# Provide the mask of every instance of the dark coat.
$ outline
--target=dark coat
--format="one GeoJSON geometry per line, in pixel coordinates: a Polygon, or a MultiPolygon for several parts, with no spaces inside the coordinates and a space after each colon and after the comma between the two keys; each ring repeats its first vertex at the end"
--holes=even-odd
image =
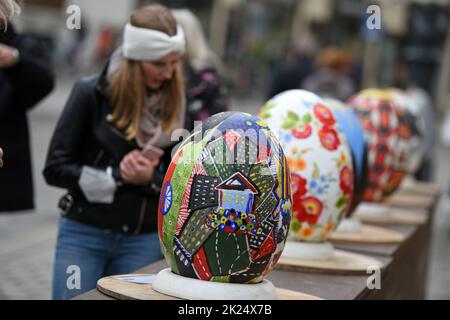
{"type": "Polygon", "coordinates": [[[0,212],[34,209],[34,200],[29,138],[29,130],[27,118],[27,111],[33,107],[53,89],[54,83],[52,73],[44,61],[38,57],[41,53],[38,44],[30,39],[16,34],[12,25],[8,25],[7,32],[0,31],[0,43],[17,48],[20,54],[20,61],[12,67],[7,69],[0,69],[0,145],[4,152],[4,167],[0,169],[0,212]]]}
{"type": "Polygon", "coordinates": [[[187,107],[190,119],[200,121],[204,120],[208,117],[217,113],[224,112],[229,110],[230,100],[225,87],[221,78],[216,70],[212,68],[206,68],[198,71],[187,65],[186,66],[185,70],[186,80],[186,93],[187,107]]]}
{"type": "Polygon", "coordinates": [[[146,187],[123,183],[120,174],[120,162],[127,153],[139,148],[135,140],[127,140],[119,129],[111,123],[107,121],[107,117],[112,111],[107,91],[106,67],[101,74],[93,77],[80,80],[75,85],[57,125],[51,141],[43,174],[48,184],[67,189],[69,193],[60,202],[60,207],[67,218],[92,226],[106,230],[128,234],[137,234],[157,231],[157,212],[161,187],[165,173],[170,162],[172,147],[166,148],[158,170],[154,171],[152,180],[146,187]],[[109,166],[112,170],[112,174],[118,187],[115,193],[114,200],[112,204],[92,203],[85,198],[78,184],[82,169],[84,165],[106,171],[109,166]]]}

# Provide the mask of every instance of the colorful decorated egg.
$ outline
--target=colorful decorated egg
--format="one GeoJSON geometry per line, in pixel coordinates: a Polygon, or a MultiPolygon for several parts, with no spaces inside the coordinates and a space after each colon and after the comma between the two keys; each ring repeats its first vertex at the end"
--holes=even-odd
{"type": "Polygon", "coordinates": [[[351,215],[358,205],[362,200],[364,191],[366,186],[368,165],[367,160],[367,145],[364,138],[364,131],[358,118],[354,110],[340,100],[329,98],[323,98],[325,104],[331,108],[335,115],[337,121],[345,134],[351,150],[353,167],[354,181],[354,189],[351,206],[348,215],[351,215]]]}
{"type": "Polygon", "coordinates": [[[398,154],[396,149],[399,138],[398,130],[399,122],[391,96],[387,91],[378,89],[366,89],[349,99],[349,104],[355,111],[359,118],[364,130],[365,138],[368,144],[368,173],[367,184],[363,198],[366,201],[370,201],[379,202],[392,189],[388,186],[394,174],[394,166],[398,154]]]}
{"type": "Polygon", "coordinates": [[[420,163],[416,163],[416,164],[412,171],[415,173],[419,170],[422,165],[423,161],[428,161],[432,157],[435,140],[435,136],[436,114],[430,97],[424,89],[417,87],[410,87],[405,93],[413,102],[413,104],[408,104],[409,109],[417,119],[417,126],[423,138],[423,144],[420,149],[423,156],[420,159],[420,163]]]}
{"type": "Polygon", "coordinates": [[[208,281],[236,283],[256,283],[261,281],[265,275],[271,271],[281,255],[289,229],[291,217],[291,198],[288,165],[282,149],[276,137],[260,118],[247,114],[236,112],[227,112],[212,116],[194,129],[190,137],[186,139],[176,152],[166,174],[161,192],[158,217],[159,236],[163,253],[173,272],[182,276],[208,281]]]}
{"type": "Polygon", "coordinates": [[[403,180],[406,175],[408,174],[411,157],[413,153],[411,141],[412,143],[414,120],[412,114],[408,111],[406,106],[409,102],[407,96],[397,89],[388,89],[386,91],[390,96],[398,121],[398,139],[397,144],[394,150],[394,154],[393,169],[385,190],[385,195],[390,195],[396,190],[403,180]]]}
{"type": "Polygon", "coordinates": [[[289,90],[273,97],[262,107],[261,116],[278,137],[286,155],[291,173],[291,181],[293,205],[293,210],[290,235],[295,239],[304,241],[317,242],[325,241],[349,209],[354,186],[353,167],[350,148],[344,133],[337,122],[334,114],[321,98],[310,92],[302,90],[289,90]]]}
{"type": "MultiPolygon", "coordinates": [[[[396,166],[399,173],[404,175],[409,174],[414,174],[419,169],[425,154],[425,124],[424,120],[413,113],[417,111],[416,102],[407,95],[404,91],[394,88],[388,89],[392,96],[392,99],[396,108],[397,115],[399,119],[399,143],[398,148],[399,152],[396,166]]],[[[398,184],[401,183],[394,180],[393,182],[398,184]]]]}

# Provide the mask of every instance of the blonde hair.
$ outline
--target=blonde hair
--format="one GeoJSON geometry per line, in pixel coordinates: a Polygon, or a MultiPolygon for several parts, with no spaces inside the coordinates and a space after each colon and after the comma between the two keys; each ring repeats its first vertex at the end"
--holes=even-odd
{"type": "Polygon", "coordinates": [[[9,19],[20,14],[21,10],[20,6],[19,6],[15,0],[1,0],[0,3],[0,22],[3,22],[6,26],[7,24],[9,19]]]}
{"type": "MultiPolygon", "coordinates": [[[[111,82],[109,91],[113,108],[112,116],[110,120],[120,129],[124,131],[126,137],[130,140],[136,137],[140,127],[142,110],[147,100],[147,90],[142,68],[139,61],[124,59],[120,64],[117,72],[111,82]]],[[[171,79],[165,82],[159,90],[160,94],[160,98],[159,102],[162,106],[161,114],[159,116],[162,122],[162,129],[167,133],[171,131],[175,126],[181,111],[181,105],[183,100],[184,88],[181,66],[178,64],[171,79]]],[[[131,15],[130,22],[135,27],[152,29],[164,32],[171,36],[176,35],[176,21],[167,8],[161,5],[149,5],[138,10],[131,15]]]]}
{"type": "Polygon", "coordinates": [[[182,27],[185,33],[186,43],[186,56],[187,60],[193,69],[197,71],[207,68],[214,68],[219,71],[223,70],[221,62],[219,58],[209,47],[204,33],[199,20],[189,9],[172,9],[171,11],[176,20],[182,27]]]}

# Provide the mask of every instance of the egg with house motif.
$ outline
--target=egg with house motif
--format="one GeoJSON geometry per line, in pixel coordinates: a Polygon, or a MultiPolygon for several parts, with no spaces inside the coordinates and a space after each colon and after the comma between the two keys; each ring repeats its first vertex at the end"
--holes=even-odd
{"type": "Polygon", "coordinates": [[[347,215],[351,215],[362,200],[366,185],[368,165],[367,158],[367,144],[364,138],[364,131],[356,113],[346,104],[334,98],[324,98],[326,105],[330,107],[334,113],[337,121],[346,135],[347,140],[350,146],[352,158],[354,179],[354,188],[352,198],[351,207],[347,215]]]}
{"type": "Polygon", "coordinates": [[[352,158],[350,148],[344,133],[331,110],[320,97],[310,92],[302,90],[290,90],[279,94],[271,99],[262,107],[260,115],[278,137],[286,155],[291,175],[292,201],[292,222],[290,228],[290,234],[294,239],[303,241],[320,242],[326,241],[331,233],[350,209],[354,183],[352,158]]]}
{"type": "Polygon", "coordinates": [[[395,165],[398,158],[399,122],[395,107],[390,93],[385,90],[377,89],[365,89],[349,99],[348,103],[358,115],[364,130],[364,135],[368,145],[368,172],[367,183],[363,198],[365,201],[376,202],[382,201],[385,196],[392,191],[392,180],[395,175],[395,165]]]}
{"type": "Polygon", "coordinates": [[[275,266],[283,250],[291,218],[291,198],[288,165],[282,149],[276,137],[261,119],[252,115],[238,112],[228,112],[215,115],[202,122],[180,146],[174,154],[163,183],[160,198],[158,213],[158,231],[163,253],[173,272],[182,276],[208,281],[235,283],[258,283],[275,266]]]}

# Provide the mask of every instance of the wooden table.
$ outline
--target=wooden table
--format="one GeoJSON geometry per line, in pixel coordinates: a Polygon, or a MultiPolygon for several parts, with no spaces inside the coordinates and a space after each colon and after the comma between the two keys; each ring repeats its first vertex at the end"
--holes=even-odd
{"type": "Polygon", "coordinates": [[[400,244],[334,244],[337,248],[377,256],[388,256],[392,258],[392,262],[385,272],[382,282],[382,289],[384,285],[388,290],[367,290],[358,298],[365,299],[425,299],[428,269],[428,264],[432,226],[434,218],[435,210],[440,195],[436,194],[432,205],[428,210],[428,216],[426,222],[421,225],[382,225],[383,227],[400,232],[406,236],[405,242],[400,244]]]}
{"type": "MultiPolygon", "coordinates": [[[[276,287],[294,290],[317,296],[324,299],[342,299],[346,300],[372,298],[373,299],[381,299],[386,297],[399,299],[411,296],[406,289],[400,291],[396,288],[390,288],[398,285],[393,277],[398,273],[395,269],[402,266],[392,260],[396,252],[402,252],[401,247],[415,247],[414,243],[420,234],[421,225],[416,231],[406,230],[405,234],[410,234],[402,245],[392,245],[380,246],[376,249],[381,254],[368,254],[378,259],[384,264],[385,268],[381,275],[381,290],[369,290],[367,287],[367,280],[370,275],[337,275],[322,273],[299,272],[280,270],[273,270],[267,278],[274,283],[276,287]],[[392,290],[396,294],[391,294],[392,290]]],[[[135,272],[137,273],[156,273],[167,266],[166,261],[162,260],[135,272]]],[[[76,299],[113,299],[105,295],[94,289],[75,298],[76,299]]],[[[399,258],[408,258],[400,253],[399,258]]],[[[407,260],[405,264],[411,264],[407,260]]]]}
{"type": "MultiPolygon", "coordinates": [[[[385,225],[383,226],[400,232],[406,236],[404,243],[396,244],[364,245],[350,244],[334,244],[337,248],[365,254],[378,259],[383,263],[383,269],[381,273],[381,289],[368,289],[367,284],[368,277],[372,274],[362,275],[337,275],[322,273],[299,272],[280,270],[273,270],[267,278],[277,287],[298,291],[317,296],[324,299],[338,299],[342,300],[365,299],[425,299],[425,292],[428,266],[429,246],[434,210],[434,204],[430,211],[427,221],[421,225],[385,225]]],[[[162,260],[136,271],[136,273],[156,273],[167,266],[166,261],[162,260]]],[[[80,300],[101,299],[113,299],[94,289],[75,298],[80,300]]]]}

